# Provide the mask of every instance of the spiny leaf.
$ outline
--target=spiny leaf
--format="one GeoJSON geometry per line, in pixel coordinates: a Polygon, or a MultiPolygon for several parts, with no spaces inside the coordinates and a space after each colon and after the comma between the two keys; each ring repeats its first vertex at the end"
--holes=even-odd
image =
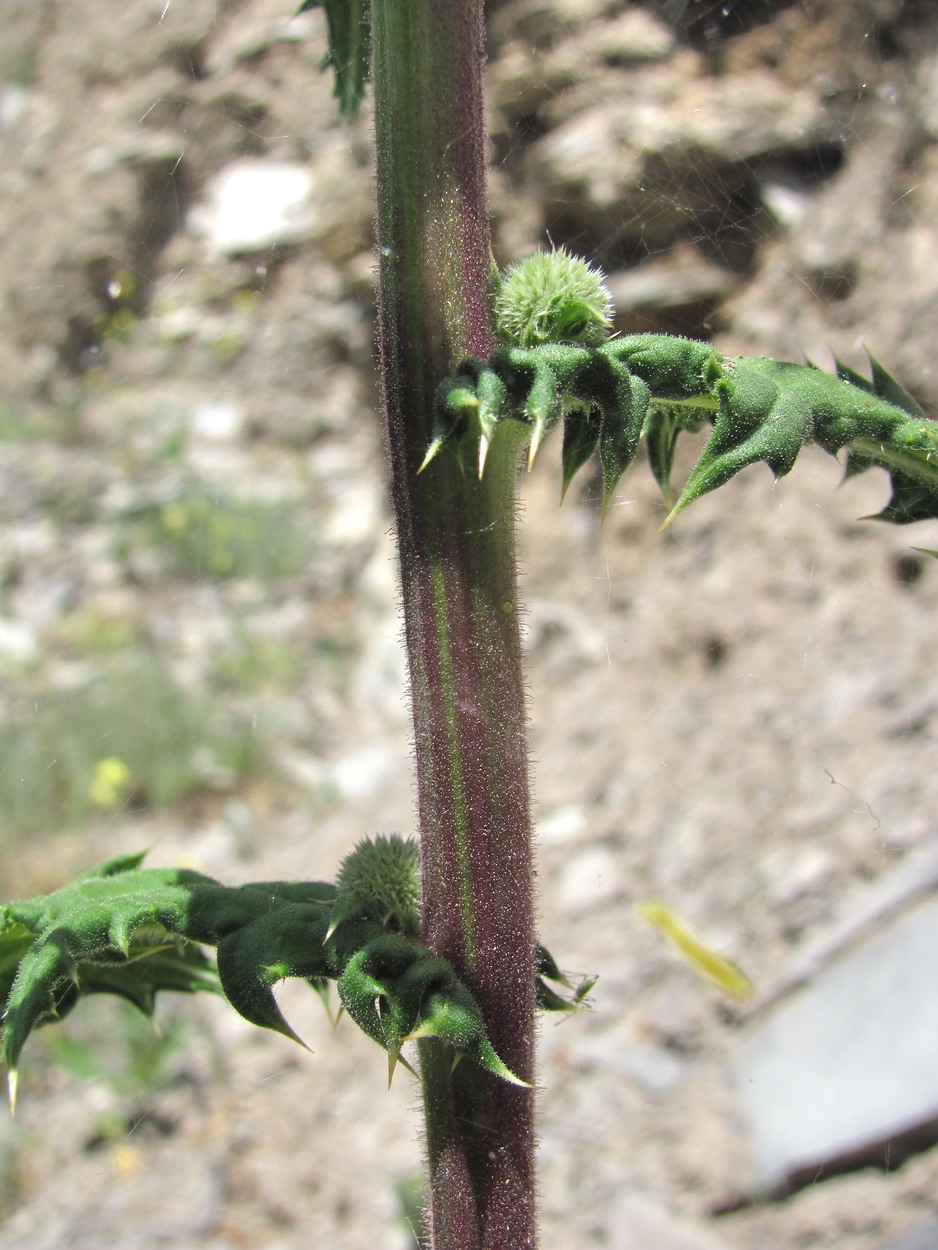
{"type": "Polygon", "coordinates": [[[888,449],[880,449],[880,455],[865,456],[861,447],[851,447],[847,470],[847,477],[876,465],[889,468],[892,485],[891,498],[881,511],[866,518],[901,524],[937,518],[936,495],[938,488],[938,455],[908,450],[899,455],[888,449]]]}
{"type": "Polygon", "coordinates": [[[643,380],[618,362],[610,360],[609,365],[614,387],[614,403],[603,410],[603,420],[599,443],[599,457],[602,471],[603,487],[602,518],[606,515],[621,477],[634,458],[645,421],[650,399],[649,388],[643,380]]]}
{"type": "Polygon", "coordinates": [[[774,379],[775,362],[743,359],[727,363],[726,372],[716,385],[720,405],[710,439],[667,520],[671,520],[693,501],[724,484],[742,468],[764,460],[778,477],[790,471],[801,448],[810,439],[812,416],[810,405],[798,389],[780,390],[774,379]]]}
{"type": "Polygon", "coordinates": [[[538,946],[536,953],[536,1002],[539,1009],[547,1011],[568,1013],[583,1007],[586,997],[597,981],[595,976],[583,978],[575,988],[568,977],[561,971],[550,953],[542,946],[538,946]],[[573,990],[572,994],[563,994],[552,988],[548,981],[568,991],[573,990]]]}
{"type": "Polygon", "coordinates": [[[597,447],[601,431],[602,419],[599,414],[577,408],[567,413],[563,425],[562,462],[562,480],[561,503],[574,476],[590,458],[597,447]]]}
{"type": "MultiPolygon", "coordinates": [[[[529,468],[552,427],[563,417],[562,498],[576,473],[596,449],[601,463],[603,517],[642,434],[648,441],[651,468],[667,502],[677,439],[681,431],[711,420],[713,432],[664,524],[693,502],[728,481],[744,467],[763,460],[778,478],[790,472],[802,447],[813,441],[832,455],[847,450],[847,477],[876,465],[890,473],[893,496],[877,518],[900,524],[938,517],[938,424],[925,418],[918,404],[871,354],[869,380],[838,360],[836,378],[816,368],[759,358],[725,358],[707,343],[665,335],[635,335],[601,341],[601,335],[571,334],[559,310],[569,295],[569,256],[559,253],[531,258],[494,283],[500,332],[508,346],[499,346],[486,361],[468,358],[437,389],[434,437],[421,471],[452,441],[463,455],[463,436],[478,438],[478,472],[483,473],[497,427],[512,423],[529,433],[529,468]],[[506,318],[509,295],[518,305],[518,325],[506,318]]],[[[586,266],[591,282],[602,284],[602,275],[586,266]]],[[[586,262],[575,261],[578,274],[586,262]]]]}
{"type": "Polygon", "coordinates": [[[3,1051],[10,1078],[14,1084],[21,1050],[33,1028],[40,1024],[68,1013],[77,998],[77,972],[76,961],[68,949],[63,935],[51,934],[46,940],[35,943],[24,957],[6,1002],[3,1017],[3,1051]]]}
{"type": "MultiPolygon", "coordinates": [[[[3,1009],[3,1056],[11,1073],[15,1073],[23,1045],[35,1026],[66,1014],[82,995],[107,992],[122,996],[150,1015],[158,991],[219,990],[213,966],[199,947],[220,943],[273,912],[302,906],[318,908],[324,933],[336,889],[324,883],[259,883],[249,887],[225,888],[205,875],[183,869],[142,869],[140,855],[112,861],[49,895],[0,907],[0,987],[3,1009]]],[[[255,949],[247,943],[245,961],[256,956],[255,949]]]]}
{"type": "Polygon", "coordinates": [[[872,375],[873,391],[879,396],[914,417],[923,417],[924,413],[918,403],[880,363],[868,352],[872,375]]]}
{"type": "Polygon", "coordinates": [[[435,403],[435,423],[433,437],[422,462],[417,471],[418,475],[423,473],[443,448],[458,431],[465,422],[465,414],[467,410],[475,413],[479,406],[479,401],[475,393],[475,378],[463,383],[445,382],[438,392],[435,403]]]}
{"type": "Polygon", "coordinates": [[[317,7],[325,8],[328,34],[329,50],[323,62],[323,68],[333,67],[335,74],[335,95],[339,102],[341,115],[350,119],[356,115],[370,72],[371,0],[304,0],[296,15],[317,7]]]}
{"type": "MultiPolygon", "coordinates": [[[[396,1053],[416,1023],[420,1007],[419,994],[408,992],[405,978],[415,964],[415,944],[398,935],[385,934],[371,942],[352,956],[337,984],[340,999],[347,1012],[364,1032],[390,1053],[396,1053]]],[[[423,958],[433,959],[428,952],[422,951],[423,958]]]]}
{"type": "Polygon", "coordinates": [[[323,979],[336,973],[324,944],[330,920],[331,903],[284,901],[283,905],[274,908],[227,935],[218,944],[218,971],[222,987],[229,1001],[243,1017],[256,1025],[276,1031],[295,1040],[300,1040],[281,1014],[271,988],[288,977],[305,979],[318,991],[323,979]]]}
{"type": "Polygon", "coordinates": [[[82,879],[102,878],[116,876],[136,868],[140,867],[147,854],[146,850],[139,852],[113,858],[102,865],[84,874],[82,879]]]}
{"type": "Polygon", "coordinates": [[[670,484],[674,458],[680,427],[674,417],[671,407],[663,404],[652,408],[646,420],[643,432],[651,470],[660,490],[666,506],[670,509],[673,503],[670,484]]]}
{"type": "Polygon", "coordinates": [[[923,418],[916,404],[875,361],[873,381],[864,379],[838,361],[836,379],[814,368],[758,358],[724,360],[716,377],[710,371],[710,390],[718,404],[713,433],[668,518],[668,522],[693,501],[727,481],[746,465],[763,460],[779,478],[790,471],[802,446],[814,441],[831,455],[847,450],[847,477],[877,465],[887,470],[892,480],[893,498],[878,518],[900,524],[938,516],[938,425],[923,418]]]}
{"type": "Polygon", "coordinates": [[[199,946],[173,938],[163,947],[149,948],[126,963],[89,963],[81,965],[79,972],[80,994],[109,993],[125,998],[147,1016],[153,1015],[156,995],[160,990],[190,993],[204,991],[219,994],[221,990],[214,964],[199,946]]]}
{"type": "Polygon", "coordinates": [[[491,1073],[511,1084],[526,1087],[530,1084],[517,1076],[499,1057],[487,1036],[478,1006],[467,989],[457,982],[444,992],[429,993],[423,1003],[419,1019],[406,1040],[432,1037],[447,1043],[459,1053],[467,1055],[491,1073]]]}
{"type": "Polygon", "coordinates": [[[525,415],[533,428],[529,447],[528,470],[532,467],[542,440],[558,422],[562,414],[562,405],[555,378],[548,367],[536,371],[527,399],[525,415]]]}
{"type": "Polygon", "coordinates": [[[121,996],[150,1016],[159,990],[223,992],[236,1010],[251,1022],[301,1041],[281,1013],[272,990],[285,977],[303,979],[325,1002],[327,981],[336,980],[344,1010],[389,1054],[389,1073],[394,1071],[403,1043],[413,1036],[436,1036],[506,1080],[516,1080],[490,1046],[476,1001],[449,965],[417,942],[419,869],[415,844],[396,838],[365,839],[344,861],[337,886],[324,882],[259,882],[229,888],[200,873],[182,869],[144,869],[139,855],[112,861],[49,895],[0,906],[0,1007],[2,1011],[2,1049],[13,1099],[20,1053],[33,1028],[66,1015],[83,996],[104,992],[121,996]],[[202,946],[217,946],[217,968],[204,952],[202,946]]]}
{"type": "Polygon", "coordinates": [[[24,925],[11,920],[0,927],[0,1007],[6,1003],[20,964],[23,958],[35,941],[35,934],[24,925]]]}
{"type": "MultiPolygon", "coordinates": [[[[845,363],[835,357],[835,369],[838,379],[846,381],[870,394],[878,394],[872,381],[853,369],[845,363]]],[[[809,361],[809,366],[822,372],[819,368],[809,361]]]]}

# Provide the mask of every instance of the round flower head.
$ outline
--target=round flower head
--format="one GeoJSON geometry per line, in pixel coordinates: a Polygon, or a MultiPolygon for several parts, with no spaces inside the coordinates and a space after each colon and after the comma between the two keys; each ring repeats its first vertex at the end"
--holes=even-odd
{"type": "Polygon", "coordinates": [[[351,912],[361,910],[388,926],[407,935],[416,935],[419,929],[420,875],[418,848],[413,841],[394,835],[363,839],[342,862],[337,879],[337,904],[332,928],[351,912]]]}
{"type": "Polygon", "coordinates": [[[538,253],[509,267],[502,279],[495,301],[496,326],[500,337],[511,346],[529,348],[551,343],[598,346],[610,335],[614,310],[613,302],[601,271],[582,259],[571,255],[562,246],[547,253],[538,253]]]}

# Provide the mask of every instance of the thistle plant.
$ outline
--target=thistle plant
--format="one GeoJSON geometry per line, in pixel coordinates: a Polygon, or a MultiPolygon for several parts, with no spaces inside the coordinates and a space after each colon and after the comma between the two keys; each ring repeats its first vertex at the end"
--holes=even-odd
{"type": "MultiPolygon", "coordinates": [[[[386,1052],[391,1076],[399,1064],[415,1073],[423,1096],[431,1237],[435,1250],[525,1250],[536,1245],[534,1149],[534,1009],[571,1010],[581,1005],[591,983],[571,986],[535,936],[528,767],[515,557],[516,488],[520,463],[532,465],[555,426],[562,425],[562,490],[594,454],[598,457],[604,514],[642,442],[668,508],[665,524],[748,465],[763,460],[777,477],[789,472],[807,442],[844,457],[848,476],[879,465],[891,476],[892,496],[878,518],[900,524],[938,516],[938,428],[876,360],[867,379],[838,363],[836,377],[809,366],[723,355],[707,343],[659,335],[611,336],[614,310],[603,276],[594,265],[557,247],[496,273],[492,265],[484,163],[482,0],[325,0],[337,97],[343,113],[354,113],[370,76],[374,91],[381,381],[413,712],[421,842],[366,838],[338,869],[336,879],[263,882],[232,888],[186,868],[144,868],[141,855],[114,860],[50,895],[0,907],[2,1051],[14,1100],[21,1055],[33,1028],[65,1016],[82,996],[110,992],[149,1014],[160,991],[221,993],[245,1019],[298,1041],[272,992],[286,978],[301,979],[326,1000],[332,984],[348,1016],[386,1052]],[[672,497],[671,481],[678,436],[710,426],[709,440],[684,486],[672,497]]],[[[676,945],[694,940],[670,925],[676,945]]]]}
{"type": "Polygon", "coordinates": [[[478,472],[482,476],[495,430],[506,420],[526,428],[529,468],[545,436],[562,420],[562,493],[595,450],[601,467],[603,515],[644,437],[653,472],[669,509],[665,526],[696,499],[724,484],[744,467],[763,460],[778,478],[790,472],[802,447],[814,442],[833,455],[847,448],[847,477],[879,464],[891,474],[892,498],[877,518],[903,524],[934,517],[938,461],[935,423],[926,420],[919,405],[873,357],[868,380],[838,361],[836,378],[816,368],[757,358],[725,358],[708,344],[674,336],[642,334],[610,339],[614,307],[600,271],[560,248],[513,265],[497,283],[494,318],[503,345],[484,361],[468,358],[437,389],[437,425],[423,468],[448,444],[470,438],[478,441],[478,472]],[[713,433],[675,503],[671,500],[671,477],[678,436],[682,430],[696,431],[709,421],[713,433]]]}

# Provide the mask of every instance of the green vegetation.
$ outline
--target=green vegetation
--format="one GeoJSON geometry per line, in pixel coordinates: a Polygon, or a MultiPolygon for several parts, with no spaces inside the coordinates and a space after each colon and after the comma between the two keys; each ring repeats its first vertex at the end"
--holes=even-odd
{"type": "Polygon", "coordinates": [[[0,827],[5,843],[15,838],[41,836],[79,824],[101,810],[113,811],[116,806],[165,805],[206,787],[231,787],[258,763],[259,749],[249,725],[222,714],[220,706],[181,688],[155,659],[134,651],[103,663],[96,675],[69,690],[24,690],[11,701],[0,732],[0,827]],[[101,763],[118,759],[127,773],[122,783],[110,782],[118,803],[102,801],[108,780],[101,763]]]}
{"type": "Polygon", "coordinates": [[[161,552],[171,573],[182,578],[223,580],[239,578],[253,578],[268,581],[295,574],[302,570],[309,553],[309,538],[289,504],[246,501],[194,490],[158,507],[149,508],[138,515],[137,526],[141,541],[161,552]]]}

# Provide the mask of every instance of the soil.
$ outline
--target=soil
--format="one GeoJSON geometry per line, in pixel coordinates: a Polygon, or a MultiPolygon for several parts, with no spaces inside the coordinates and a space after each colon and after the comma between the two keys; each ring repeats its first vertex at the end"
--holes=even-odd
{"type": "MultiPolygon", "coordinates": [[[[1,823],[4,896],[46,889],[103,858],[149,846],[152,864],[186,861],[224,880],[333,875],[338,859],[364,834],[413,830],[413,788],[382,438],[375,414],[369,115],[342,125],[319,61],[326,41],[319,11],[289,21],[285,0],[97,0],[5,0],[0,68],[0,370],[0,668],[0,729],[30,705],[38,728],[52,703],[131,651],[152,657],[173,681],[251,727],[260,759],[244,772],[201,764],[201,785],[163,806],[148,793],[68,827],[1,823]],[[148,519],[197,494],[283,507],[310,545],[304,560],[278,571],[282,534],[268,534],[269,566],[196,567],[148,519]],[[310,175],[305,214],[270,240],[224,250],[211,209],[223,171],[275,163],[310,175]]],[[[629,471],[604,526],[589,475],[559,508],[559,459],[548,444],[523,487],[522,541],[541,937],[563,967],[598,977],[590,1011],[542,1028],[539,1069],[543,1245],[871,1250],[938,1215],[938,1152],[925,1149],[894,1172],[862,1171],[720,1216],[746,1192],[752,1174],[731,1072],[746,1016],[669,953],[634,912],[640,899],[663,898],[769,993],[806,943],[847,913],[874,880],[934,835],[938,686],[933,663],[938,566],[915,548],[938,548],[934,522],[897,529],[859,520],[884,506],[889,484],[876,472],[839,484],[843,467],[810,449],[783,481],[753,467],[659,534],[663,503],[643,464],[629,471]]],[[[931,412],[938,404],[933,345],[938,299],[938,13],[924,0],[626,4],[618,0],[506,0],[490,6],[492,202],[498,260],[503,264],[552,241],[603,263],[619,302],[617,327],[710,336],[721,350],[867,368],[867,346],[931,412]]],[[[254,1031],[215,1001],[161,1005],[165,1045],[156,1048],[108,1004],[85,1004],[60,1031],[69,1045],[40,1034],[26,1051],[16,1122],[0,1127],[0,1248],[132,1247],[402,1250],[412,1243],[400,1214],[421,1165],[415,1089],[401,1071],[387,1093],[384,1058],[345,1020],[334,1029],[315,998],[289,985],[281,1002],[314,1054],[254,1031]]],[[[62,786],[63,762],[49,758],[50,785],[62,786]]]]}

